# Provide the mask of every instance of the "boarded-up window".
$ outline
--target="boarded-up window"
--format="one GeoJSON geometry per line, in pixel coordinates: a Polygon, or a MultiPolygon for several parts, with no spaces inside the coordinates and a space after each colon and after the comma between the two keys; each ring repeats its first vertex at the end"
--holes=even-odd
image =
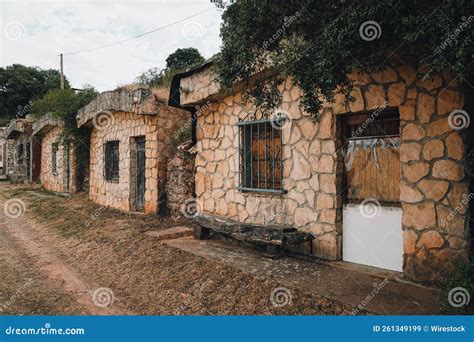
{"type": "Polygon", "coordinates": [[[343,120],[343,132],[345,175],[345,197],[347,203],[359,203],[365,199],[371,198],[387,204],[395,204],[399,202],[400,167],[399,152],[399,129],[400,123],[398,111],[382,112],[375,112],[366,114],[346,116],[343,120]]]}
{"type": "Polygon", "coordinates": [[[259,191],[282,191],[282,162],[281,129],[269,120],[262,120],[253,122],[243,122],[239,123],[240,135],[240,169],[241,179],[239,189],[246,191],[254,190],[259,191]]]}
{"type": "Polygon", "coordinates": [[[110,181],[119,182],[119,141],[107,141],[104,148],[105,149],[104,154],[105,158],[104,162],[105,168],[105,180],[110,181]]]}

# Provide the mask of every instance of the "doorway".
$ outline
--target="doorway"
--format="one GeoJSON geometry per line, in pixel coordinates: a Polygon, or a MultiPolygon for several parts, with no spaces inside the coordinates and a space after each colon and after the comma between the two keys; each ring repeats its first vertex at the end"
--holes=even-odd
{"type": "Polygon", "coordinates": [[[343,185],[343,206],[342,210],[343,222],[343,260],[356,263],[402,272],[403,260],[402,212],[399,201],[400,191],[400,136],[400,121],[397,109],[348,115],[342,118],[342,136],[344,164],[343,185]]]}
{"type": "Polygon", "coordinates": [[[145,175],[146,161],[146,146],[144,137],[135,137],[134,142],[135,158],[132,158],[132,163],[134,162],[133,168],[135,172],[133,176],[134,180],[134,191],[131,193],[134,193],[134,200],[133,198],[134,206],[136,211],[144,211],[145,193],[145,185],[146,179],[145,175]]]}

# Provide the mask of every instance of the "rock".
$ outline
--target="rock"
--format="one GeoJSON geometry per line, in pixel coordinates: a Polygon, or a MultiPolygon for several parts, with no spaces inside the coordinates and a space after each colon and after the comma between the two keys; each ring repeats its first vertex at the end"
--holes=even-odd
{"type": "Polygon", "coordinates": [[[415,102],[412,100],[408,100],[405,105],[403,105],[399,106],[400,119],[406,121],[413,121],[415,118],[415,102]]]}
{"type": "Polygon", "coordinates": [[[364,102],[364,101],[361,90],[359,87],[354,87],[353,92],[352,90],[351,96],[355,98],[355,100],[349,103],[350,111],[352,112],[356,112],[363,111],[365,107],[364,102]]]}
{"type": "Polygon", "coordinates": [[[417,141],[422,139],[425,137],[425,133],[424,129],[420,125],[414,124],[408,124],[403,128],[402,132],[402,136],[401,134],[403,140],[415,140],[417,141]]]}
{"type": "Polygon", "coordinates": [[[402,219],[403,225],[408,227],[412,227],[416,229],[421,230],[433,227],[436,225],[436,213],[435,208],[433,203],[426,203],[422,204],[405,204],[402,206],[403,210],[403,214],[402,219]]]}
{"type": "Polygon", "coordinates": [[[408,229],[403,231],[403,235],[404,251],[405,254],[414,254],[416,250],[416,245],[417,237],[418,237],[415,231],[408,229]]]}
{"type": "MultiPolygon", "coordinates": [[[[406,87],[404,83],[397,83],[389,86],[388,91],[388,105],[397,107],[401,105],[404,101],[406,92],[406,87]]],[[[402,117],[401,113],[400,116],[402,117]]]]}
{"type": "Polygon", "coordinates": [[[334,208],[334,197],[335,196],[322,193],[319,193],[317,196],[316,206],[317,210],[327,209],[332,208],[334,208]]]}
{"type": "Polygon", "coordinates": [[[433,231],[429,231],[422,233],[419,239],[417,246],[420,248],[425,248],[429,249],[440,248],[444,245],[444,241],[440,234],[438,232],[431,230],[433,231]]]}
{"type": "Polygon", "coordinates": [[[414,203],[422,201],[424,198],[422,194],[417,190],[411,186],[401,181],[400,186],[400,201],[410,203],[414,203]]]}
{"type": "Polygon", "coordinates": [[[429,173],[429,164],[424,162],[419,162],[414,164],[408,165],[403,165],[402,169],[403,171],[403,176],[408,179],[411,183],[415,183],[425,176],[429,173]]]}
{"type": "Polygon", "coordinates": [[[464,179],[464,169],[460,164],[455,162],[451,160],[440,160],[435,162],[432,171],[432,175],[437,178],[442,179],[458,181],[464,179]]]}
{"type": "Polygon", "coordinates": [[[316,221],[318,218],[317,214],[313,208],[305,207],[301,208],[297,208],[295,212],[295,224],[300,227],[309,223],[316,221]]]}
{"type": "Polygon", "coordinates": [[[425,179],[418,182],[417,186],[426,197],[438,203],[446,194],[448,190],[449,183],[445,181],[438,181],[425,179]]]}
{"type": "Polygon", "coordinates": [[[460,92],[447,89],[443,89],[437,97],[438,115],[445,115],[455,110],[463,108],[464,101],[460,92]]]}
{"type": "Polygon", "coordinates": [[[452,129],[449,125],[448,120],[447,118],[443,118],[441,119],[433,122],[428,125],[426,132],[429,137],[436,137],[448,132],[452,131],[452,129]]]}
{"type": "Polygon", "coordinates": [[[434,113],[435,109],[435,105],[434,98],[431,96],[427,94],[423,93],[419,93],[418,97],[417,108],[416,116],[417,116],[421,123],[425,123],[430,122],[430,120],[434,113]]]}
{"type": "Polygon", "coordinates": [[[464,144],[463,140],[461,136],[458,132],[454,132],[450,134],[449,134],[446,139],[446,144],[448,152],[448,157],[458,160],[462,160],[464,158],[465,152],[464,144]]]}
{"type": "Polygon", "coordinates": [[[420,159],[421,147],[422,146],[418,143],[402,143],[400,147],[400,161],[405,162],[407,162],[420,159]]]}
{"type": "Polygon", "coordinates": [[[393,69],[389,67],[386,67],[382,70],[371,74],[372,78],[379,83],[384,83],[397,82],[399,79],[397,73],[393,69]]]}
{"type": "Polygon", "coordinates": [[[433,141],[428,141],[423,147],[423,155],[424,159],[429,161],[430,160],[443,157],[444,153],[444,145],[442,141],[440,140],[431,140],[433,141]]]}
{"type": "Polygon", "coordinates": [[[367,103],[367,110],[372,110],[378,108],[387,106],[386,105],[386,95],[384,90],[382,86],[374,85],[369,85],[366,91],[365,92],[365,96],[367,103]]]}

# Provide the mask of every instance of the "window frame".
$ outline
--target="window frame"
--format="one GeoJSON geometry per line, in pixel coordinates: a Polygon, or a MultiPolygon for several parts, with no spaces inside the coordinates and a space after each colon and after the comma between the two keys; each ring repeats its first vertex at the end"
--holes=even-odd
{"type": "Polygon", "coordinates": [[[120,140],[111,140],[105,142],[104,147],[104,177],[105,181],[113,183],[118,183],[120,179],[120,154],[119,150],[120,146],[120,140]],[[116,151],[116,157],[114,157],[115,149],[116,151]],[[117,167],[113,167],[115,162],[117,167]]]}
{"type": "MultiPolygon", "coordinates": [[[[277,129],[272,122],[277,122],[278,118],[267,119],[240,121],[235,125],[238,127],[238,132],[239,172],[239,178],[237,190],[244,192],[251,192],[273,194],[284,194],[287,192],[283,187],[283,160],[282,129],[277,129]],[[264,125],[265,129],[265,147],[268,138],[267,128],[271,133],[272,137],[271,141],[273,152],[269,161],[272,166],[271,171],[272,178],[271,181],[264,178],[265,188],[258,187],[254,187],[254,172],[252,164],[254,158],[253,149],[253,132],[252,127],[256,127],[258,134],[257,140],[259,145],[261,139],[260,134],[260,125],[264,125]],[[279,154],[275,156],[275,132],[279,132],[279,154]],[[249,171],[246,167],[245,155],[250,151],[250,161],[251,167],[249,171]],[[247,127],[250,127],[250,144],[244,142],[247,127]],[[279,175],[278,182],[279,186],[275,188],[275,167],[278,167],[279,175]],[[247,183],[247,179],[250,175],[250,187],[247,183]],[[269,182],[272,183],[270,187],[266,187],[269,182]]],[[[264,177],[268,177],[267,170],[267,151],[265,151],[265,172],[264,177]]],[[[257,186],[261,183],[260,175],[260,162],[257,173],[257,186]]],[[[258,158],[260,158],[260,149],[258,146],[258,158]]]]}

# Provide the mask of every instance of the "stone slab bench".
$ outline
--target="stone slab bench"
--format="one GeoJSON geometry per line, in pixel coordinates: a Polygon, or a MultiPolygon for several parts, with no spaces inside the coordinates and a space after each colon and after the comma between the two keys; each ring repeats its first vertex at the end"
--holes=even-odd
{"type": "Polygon", "coordinates": [[[278,255],[286,248],[291,245],[313,240],[315,238],[309,233],[300,231],[293,227],[277,225],[267,225],[242,223],[205,214],[201,214],[194,218],[198,225],[194,230],[194,237],[201,240],[208,239],[212,231],[218,233],[231,237],[237,240],[263,246],[265,246],[267,253],[272,256],[278,255]]]}

